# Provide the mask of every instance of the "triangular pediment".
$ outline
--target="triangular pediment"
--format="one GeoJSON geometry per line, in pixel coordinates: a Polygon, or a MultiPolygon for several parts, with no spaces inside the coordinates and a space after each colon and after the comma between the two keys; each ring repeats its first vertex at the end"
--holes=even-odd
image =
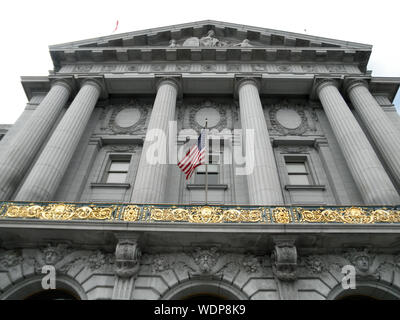
{"type": "Polygon", "coordinates": [[[201,47],[219,47],[224,48],[235,47],[242,48],[283,47],[314,47],[331,48],[354,49],[371,49],[371,45],[325,38],[303,34],[275,30],[235,24],[210,20],[201,21],[158,28],[114,35],[50,46],[50,49],[107,48],[140,47],[201,47]]]}
{"type": "Polygon", "coordinates": [[[154,61],[159,62],[184,61],[188,62],[203,61],[242,61],[262,62],[267,61],[292,62],[353,63],[358,65],[361,70],[365,70],[371,53],[372,46],[364,44],[325,38],[308,35],[209,20],[119,34],[50,46],[50,52],[56,71],[65,65],[79,63],[99,63],[103,62],[112,63],[129,63],[154,61]]]}

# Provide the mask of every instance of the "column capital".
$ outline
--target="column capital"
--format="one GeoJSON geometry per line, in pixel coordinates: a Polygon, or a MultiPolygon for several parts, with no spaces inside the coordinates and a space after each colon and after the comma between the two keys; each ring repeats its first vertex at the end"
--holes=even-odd
{"type": "Polygon", "coordinates": [[[108,93],[106,87],[104,79],[105,78],[101,76],[91,77],[83,77],[77,76],[77,80],[81,89],[84,85],[91,85],[97,88],[100,92],[100,96],[102,99],[106,99],[108,97],[108,93]]]}
{"type": "Polygon", "coordinates": [[[156,76],[156,82],[155,86],[157,92],[161,85],[165,84],[169,84],[173,86],[174,86],[177,91],[179,97],[182,97],[183,93],[182,86],[182,80],[181,76],[176,75],[172,75],[168,76],[169,75],[165,75],[161,76],[156,76]]]}
{"type": "Polygon", "coordinates": [[[322,89],[327,86],[335,86],[338,90],[340,86],[340,84],[339,79],[331,78],[317,78],[314,83],[313,92],[318,96],[321,90],[322,89]]]}
{"type": "Polygon", "coordinates": [[[76,90],[76,84],[74,79],[71,75],[71,77],[49,76],[49,78],[51,86],[52,87],[56,85],[60,85],[64,86],[68,91],[69,89],[69,94],[71,94],[75,92],[76,90]]]}
{"type": "Polygon", "coordinates": [[[369,85],[367,81],[365,79],[361,79],[353,78],[351,79],[346,79],[344,84],[344,88],[346,93],[350,93],[350,91],[354,88],[359,86],[363,86],[369,89],[369,85]]]}
{"type": "Polygon", "coordinates": [[[257,87],[257,90],[260,91],[261,83],[260,85],[260,80],[254,77],[248,76],[250,77],[238,77],[236,78],[235,89],[236,94],[244,84],[252,84],[257,87]]]}

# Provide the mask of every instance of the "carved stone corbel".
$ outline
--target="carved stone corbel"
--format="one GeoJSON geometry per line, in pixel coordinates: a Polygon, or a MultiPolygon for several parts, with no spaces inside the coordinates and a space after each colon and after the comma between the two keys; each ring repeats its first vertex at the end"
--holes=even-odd
{"type": "Polygon", "coordinates": [[[115,272],[118,277],[123,278],[127,278],[136,277],[139,271],[140,265],[141,252],[138,243],[138,237],[130,237],[128,238],[120,239],[116,247],[115,254],[115,272]]]}
{"type": "Polygon", "coordinates": [[[274,274],[279,280],[284,281],[295,281],[297,278],[297,251],[295,245],[295,239],[287,238],[274,238],[275,245],[274,250],[271,257],[273,262],[272,266],[274,274]]]}

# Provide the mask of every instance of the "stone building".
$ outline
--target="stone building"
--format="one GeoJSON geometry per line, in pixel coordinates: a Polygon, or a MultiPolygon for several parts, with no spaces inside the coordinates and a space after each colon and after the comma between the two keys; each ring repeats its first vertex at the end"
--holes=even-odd
{"type": "Polygon", "coordinates": [[[21,79],[29,103],[14,125],[0,128],[0,299],[74,298],[79,299],[324,299],[358,298],[400,299],[400,119],[392,103],[400,83],[400,78],[375,77],[366,69],[373,46],[357,43],[209,20],[49,46],[54,70],[46,77],[28,76],[21,79]],[[200,166],[188,181],[176,164],[198,136],[207,119],[208,128],[207,203],[205,166],[200,166]],[[357,288],[345,290],[342,285],[344,266],[354,266],[357,288]],[[44,290],[42,280],[54,267],[56,289],[44,290]]]}

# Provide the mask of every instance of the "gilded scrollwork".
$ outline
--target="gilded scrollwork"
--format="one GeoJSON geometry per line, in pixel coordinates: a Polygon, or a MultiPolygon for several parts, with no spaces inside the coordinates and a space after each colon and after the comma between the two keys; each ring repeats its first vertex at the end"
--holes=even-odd
{"type": "Polygon", "coordinates": [[[140,218],[141,210],[138,206],[132,205],[130,205],[123,208],[122,215],[122,220],[127,221],[133,222],[134,221],[138,221],[140,218]]]}
{"type": "Polygon", "coordinates": [[[153,221],[176,222],[203,223],[221,223],[225,222],[238,223],[245,222],[249,223],[264,222],[261,209],[244,210],[240,209],[230,209],[224,210],[218,207],[205,206],[203,207],[193,207],[189,209],[177,208],[151,208],[150,213],[150,220],[153,221]]]}
{"type": "Polygon", "coordinates": [[[290,213],[288,209],[283,207],[279,207],[272,210],[272,214],[275,222],[278,223],[286,224],[291,222],[292,220],[290,213]]]}
{"type": "Polygon", "coordinates": [[[112,219],[112,215],[116,207],[117,206],[101,207],[96,207],[95,205],[85,206],[77,206],[72,204],[56,203],[52,203],[47,205],[37,205],[33,204],[27,205],[9,205],[5,214],[5,217],[14,218],[33,218],[47,220],[73,220],[77,219],[82,220],[108,220],[112,219]]]}
{"type": "Polygon", "coordinates": [[[364,208],[354,207],[348,207],[350,208],[326,209],[323,208],[312,210],[300,208],[295,208],[292,210],[300,215],[300,222],[323,223],[335,223],[358,224],[389,223],[400,223],[400,210],[389,210],[384,208],[380,209],[375,209],[369,210],[364,208]]]}
{"type": "Polygon", "coordinates": [[[334,223],[355,224],[400,223],[400,209],[396,207],[339,207],[304,208],[300,207],[229,207],[208,205],[204,206],[170,206],[123,204],[119,205],[105,204],[43,203],[19,203],[5,202],[0,213],[0,218],[13,218],[51,220],[67,221],[72,220],[102,220],[107,221],[122,220],[128,222],[179,222],[204,224],[217,223],[275,223],[279,224],[298,223],[334,223]]]}

